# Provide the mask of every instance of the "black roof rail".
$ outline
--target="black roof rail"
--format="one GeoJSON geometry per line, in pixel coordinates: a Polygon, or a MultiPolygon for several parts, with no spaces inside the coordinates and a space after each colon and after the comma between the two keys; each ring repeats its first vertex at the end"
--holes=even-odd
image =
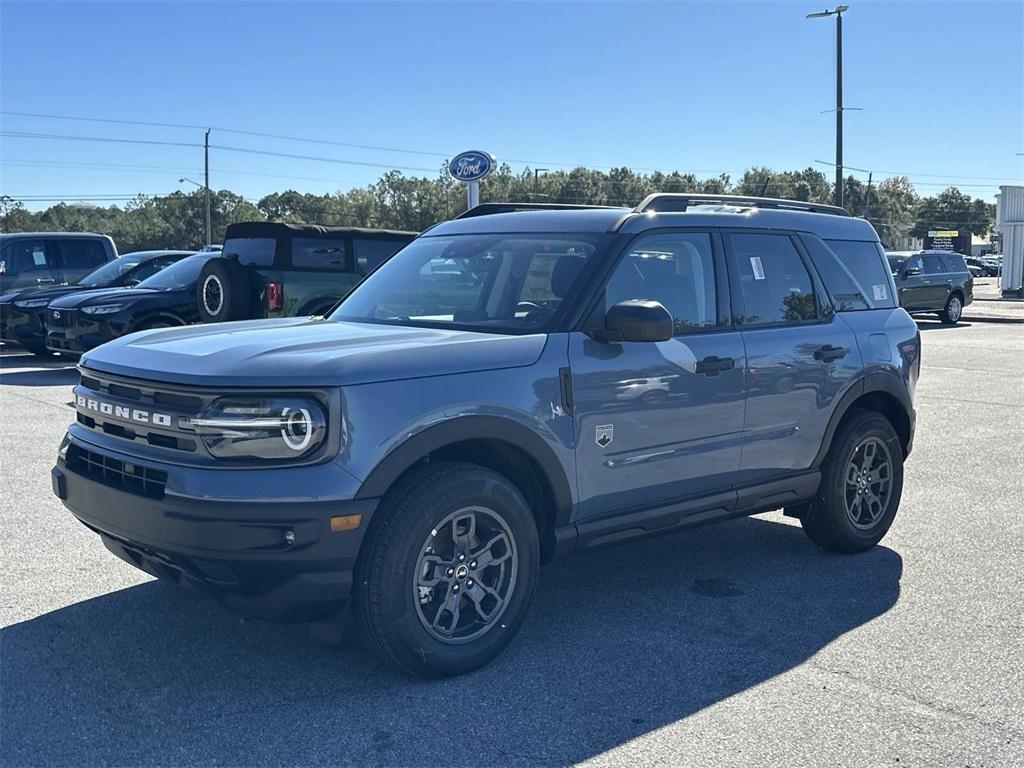
{"type": "Polygon", "coordinates": [[[703,193],[654,193],[647,196],[634,210],[639,213],[648,212],[684,212],[689,206],[718,204],[771,209],[788,210],[830,214],[848,217],[852,215],[841,207],[795,200],[703,193]]]}
{"type": "Polygon", "coordinates": [[[621,206],[588,205],[578,204],[548,203],[526,202],[519,203],[509,202],[491,202],[479,204],[453,218],[462,219],[495,214],[521,211],[544,210],[562,210],[601,209],[612,210],[621,209],[621,206]]]}

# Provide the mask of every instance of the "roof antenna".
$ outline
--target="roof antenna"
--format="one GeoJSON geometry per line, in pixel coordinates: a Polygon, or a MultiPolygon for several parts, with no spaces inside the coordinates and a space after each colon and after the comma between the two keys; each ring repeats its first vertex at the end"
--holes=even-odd
{"type": "Polygon", "coordinates": [[[761,189],[759,195],[760,197],[764,197],[765,194],[770,181],[770,175],[766,175],[761,189]]]}

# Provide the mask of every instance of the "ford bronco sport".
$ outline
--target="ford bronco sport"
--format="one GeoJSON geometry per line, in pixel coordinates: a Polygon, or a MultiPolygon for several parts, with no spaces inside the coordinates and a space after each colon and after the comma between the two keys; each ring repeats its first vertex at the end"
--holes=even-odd
{"type": "Polygon", "coordinates": [[[631,209],[489,204],[428,230],[365,279],[330,316],[147,331],[110,342],[84,355],[74,397],[78,417],[61,444],[52,477],[55,494],[119,557],[151,574],[195,587],[242,611],[280,621],[327,620],[351,603],[358,628],[374,653],[406,670],[429,677],[463,673],[487,663],[507,644],[524,618],[542,563],[602,545],[779,508],[799,519],[810,540],[829,551],[856,553],[874,547],[894,521],[914,432],[913,392],[921,366],[919,329],[896,301],[892,276],[873,227],[837,208],[797,202],[698,195],[656,194],[631,209]]]}

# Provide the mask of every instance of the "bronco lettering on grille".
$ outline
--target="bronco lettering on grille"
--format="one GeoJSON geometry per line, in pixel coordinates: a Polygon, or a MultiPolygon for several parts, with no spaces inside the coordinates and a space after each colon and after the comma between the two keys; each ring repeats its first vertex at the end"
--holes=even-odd
{"type": "Polygon", "coordinates": [[[172,425],[171,415],[117,405],[91,398],[81,394],[76,394],[76,404],[79,410],[90,411],[129,421],[167,427],[172,425]]]}

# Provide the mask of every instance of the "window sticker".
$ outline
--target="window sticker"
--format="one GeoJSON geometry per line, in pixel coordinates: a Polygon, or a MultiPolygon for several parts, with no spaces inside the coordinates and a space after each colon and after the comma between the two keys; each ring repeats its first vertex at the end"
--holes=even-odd
{"type": "Polygon", "coordinates": [[[765,280],[765,275],[760,257],[755,256],[750,258],[750,262],[755,280],[765,280]]]}
{"type": "Polygon", "coordinates": [[[873,296],[875,301],[883,301],[887,300],[887,287],[883,284],[874,284],[873,287],[873,296]]]}

